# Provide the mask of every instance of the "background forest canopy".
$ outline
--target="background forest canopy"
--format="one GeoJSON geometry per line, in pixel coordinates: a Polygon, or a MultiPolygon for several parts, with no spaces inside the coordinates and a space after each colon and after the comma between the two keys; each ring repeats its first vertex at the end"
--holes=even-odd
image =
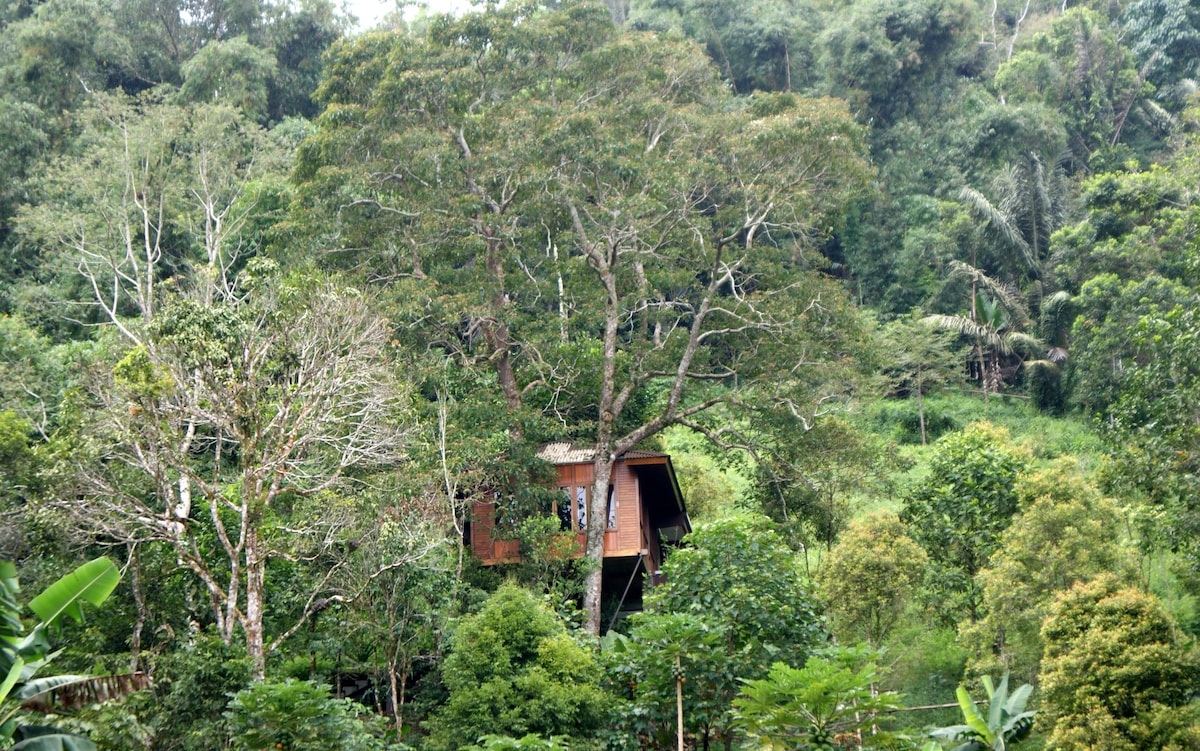
{"type": "Polygon", "coordinates": [[[674,747],[679,701],[687,746],[864,744],[894,747],[1199,748],[1200,595],[1200,313],[1200,108],[1200,6],[1186,0],[1075,4],[1026,0],[530,0],[449,16],[397,9],[366,33],[329,0],[0,0],[0,362],[0,562],[0,641],[0,745],[177,749],[674,747]],[[632,448],[670,452],[697,530],[662,565],[666,579],[631,617],[600,583],[604,525],[591,524],[582,560],[562,556],[552,467],[535,455],[550,440],[595,448],[587,518],[604,520],[614,461],[632,448]],[[497,504],[496,535],[519,542],[520,563],[482,567],[465,544],[475,500],[497,504]],[[103,601],[104,616],[65,621],[30,592],[103,601]],[[118,562],[121,584],[102,562],[103,594],[61,575],[102,554],[118,562]],[[962,718],[952,702],[963,705],[986,696],[995,712],[962,718]],[[949,704],[942,712],[891,712],[901,705],[949,704]]]}

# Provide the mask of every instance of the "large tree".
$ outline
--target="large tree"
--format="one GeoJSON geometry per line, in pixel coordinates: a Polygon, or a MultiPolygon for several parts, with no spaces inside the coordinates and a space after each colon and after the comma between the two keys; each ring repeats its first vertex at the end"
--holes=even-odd
{"type": "Polygon", "coordinates": [[[279,192],[279,153],[267,136],[233,109],[217,106],[177,107],[147,96],[137,101],[97,96],[80,137],[80,156],[54,164],[41,181],[43,203],[24,212],[20,231],[41,253],[47,280],[76,293],[59,304],[82,322],[102,324],[107,355],[85,378],[88,399],[75,399],[73,416],[57,434],[61,508],[89,532],[127,544],[162,543],[201,583],[217,630],[228,643],[240,628],[259,677],[269,653],[312,612],[317,595],[344,552],[341,536],[353,518],[350,499],[340,493],[352,473],[359,477],[400,457],[405,391],[391,365],[389,325],[363,294],[331,280],[317,280],[301,272],[284,274],[255,256],[262,224],[279,192]],[[330,554],[290,625],[276,625],[273,642],[268,640],[267,566],[271,559],[310,561],[330,554]]]}
{"type": "MultiPolygon", "coordinates": [[[[485,369],[512,411],[534,410],[560,424],[556,432],[595,447],[591,519],[603,519],[614,459],[673,423],[713,431],[704,414],[719,403],[742,403],[811,417],[814,401],[845,393],[840,386],[825,388],[849,362],[855,327],[836,326],[848,305],[835,286],[808,270],[804,248],[830,228],[846,199],[860,187],[867,172],[860,131],[837,102],[777,96],[734,102],[699,49],[675,39],[619,32],[600,5],[568,1],[551,10],[525,3],[435,23],[426,38],[368,35],[336,48],[320,95],[326,106],[315,136],[302,148],[297,173],[305,201],[296,219],[328,258],[394,284],[400,312],[419,341],[450,357],[485,369]]],[[[589,626],[599,631],[599,566],[586,585],[589,626]]],[[[588,529],[587,556],[600,561],[604,528],[588,529]]]]}
{"type": "Polygon", "coordinates": [[[908,534],[903,524],[892,513],[880,512],[861,517],[852,522],[837,544],[823,556],[817,578],[821,598],[826,607],[830,631],[844,643],[863,641],[873,647],[882,647],[898,624],[902,621],[920,583],[927,563],[926,553],[908,534]]]}
{"type": "Polygon", "coordinates": [[[262,678],[266,657],[318,608],[317,599],[349,550],[356,518],[351,479],[399,461],[403,444],[403,393],[388,359],[388,326],[355,291],[303,278],[270,280],[271,287],[248,300],[207,305],[182,297],[170,301],[147,325],[141,343],[126,350],[108,373],[97,373],[91,389],[97,409],[83,416],[60,461],[73,472],[77,497],[59,506],[83,528],[118,541],[165,544],[203,586],[217,630],[228,643],[240,628],[257,675],[262,678]],[[270,561],[319,562],[315,579],[297,612],[271,611],[266,580],[270,561]],[[266,630],[272,612],[277,624],[272,635],[266,630]]]}
{"type": "Polygon", "coordinates": [[[960,628],[960,643],[972,650],[971,669],[974,674],[1009,673],[1020,682],[1036,682],[1043,647],[1039,632],[1055,596],[1080,581],[1088,581],[1102,574],[1114,574],[1126,581],[1133,581],[1136,567],[1130,551],[1115,530],[1121,529],[1123,520],[1119,509],[1080,477],[1074,459],[1067,457],[1045,470],[1021,477],[1018,483],[1021,511],[999,538],[998,545],[987,567],[975,577],[981,597],[981,620],[960,628]]]}

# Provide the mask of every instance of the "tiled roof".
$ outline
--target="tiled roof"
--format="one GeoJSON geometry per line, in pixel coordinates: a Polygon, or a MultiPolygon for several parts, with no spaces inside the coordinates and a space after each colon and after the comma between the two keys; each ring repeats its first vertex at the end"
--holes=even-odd
{"type": "Polygon", "coordinates": [[[540,446],[538,452],[538,458],[557,464],[565,464],[589,462],[593,460],[594,450],[586,447],[578,447],[566,442],[554,442],[540,446]]]}
{"type": "Polygon", "coordinates": [[[628,459],[639,459],[662,458],[670,457],[667,453],[643,450],[631,450],[622,454],[621,458],[628,459]]]}
{"type": "MultiPolygon", "coordinates": [[[[577,446],[567,442],[555,442],[542,445],[538,451],[538,457],[555,464],[574,464],[591,462],[594,458],[594,448],[577,446]]],[[[641,450],[631,450],[622,455],[622,458],[629,459],[663,458],[669,456],[665,453],[641,450]]]]}

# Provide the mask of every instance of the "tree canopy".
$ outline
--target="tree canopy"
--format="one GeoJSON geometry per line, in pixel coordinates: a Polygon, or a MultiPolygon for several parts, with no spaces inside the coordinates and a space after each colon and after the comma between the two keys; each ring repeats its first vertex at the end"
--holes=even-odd
{"type": "MultiPolygon", "coordinates": [[[[32,592],[102,553],[123,573],[100,618],[58,624],[56,669],[111,674],[89,693],[156,684],[117,703],[84,701],[9,664],[4,715],[72,746],[195,751],[256,746],[591,751],[746,745],[912,745],[956,695],[972,729],[941,732],[939,742],[1000,746],[1024,734],[1035,709],[1051,747],[1195,747],[1195,635],[1200,634],[1197,459],[1200,119],[1195,79],[1199,16],[1181,0],[1069,5],[1045,0],[517,0],[444,15],[402,3],[367,31],[327,0],[9,0],[0,3],[0,533],[0,559],[13,559],[32,592]],[[1038,691],[983,682],[993,711],[967,711],[982,676],[1007,672],[1038,691]],[[12,695],[28,688],[61,711],[37,720],[12,695]],[[557,468],[540,457],[550,441],[588,463],[557,468]],[[570,532],[561,528],[562,483],[572,486],[570,532]],[[512,557],[475,557],[475,548],[502,541],[512,557]],[[913,712],[871,714],[904,700],[913,712]]],[[[42,632],[5,617],[0,655],[49,658],[42,632]]],[[[11,575],[0,580],[10,616],[25,606],[11,575]]]]}
{"type": "MultiPolygon", "coordinates": [[[[438,22],[425,40],[367,35],[335,49],[319,96],[327,109],[297,158],[302,208],[294,220],[333,253],[328,262],[411,291],[401,310],[410,334],[439,355],[485,367],[510,410],[533,409],[564,426],[557,437],[576,438],[596,450],[592,518],[602,518],[613,458],[673,424],[718,430],[706,414],[717,404],[777,405],[804,415],[839,388],[839,367],[852,356],[855,332],[836,325],[846,305],[839,292],[807,268],[806,252],[831,228],[844,204],[868,176],[861,131],[842,106],[831,100],[775,95],[734,102],[699,49],[687,42],[648,34],[619,33],[599,6],[570,1],[551,13],[530,5],[438,22]],[[786,382],[772,377],[782,369],[797,374],[786,382]],[[313,216],[338,218],[312,226],[313,216]]],[[[598,577],[589,578],[589,618],[598,630],[598,577]]],[[[588,555],[598,562],[603,529],[589,529],[588,555]]]]}

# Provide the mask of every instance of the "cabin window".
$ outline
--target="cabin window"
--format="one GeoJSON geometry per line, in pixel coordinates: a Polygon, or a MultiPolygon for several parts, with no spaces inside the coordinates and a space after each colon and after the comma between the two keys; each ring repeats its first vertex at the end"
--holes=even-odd
{"type": "Polygon", "coordinates": [[[585,531],[587,527],[588,501],[588,488],[584,486],[567,486],[561,488],[563,495],[563,502],[555,509],[560,522],[562,531],[585,531]]]}
{"type": "Polygon", "coordinates": [[[572,490],[570,487],[565,487],[561,489],[564,494],[564,501],[556,504],[556,512],[560,522],[560,528],[565,531],[569,531],[573,529],[570,499],[572,490]]]}
{"type": "MultiPolygon", "coordinates": [[[[590,494],[590,487],[579,485],[572,486],[559,486],[562,493],[562,501],[556,505],[555,511],[560,523],[560,528],[564,531],[586,531],[588,519],[588,501],[590,494]]],[[[617,523],[615,497],[615,487],[609,486],[608,499],[606,514],[606,529],[616,529],[617,523]]]]}
{"type": "Polygon", "coordinates": [[[587,488],[578,485],[575,489],[576,512],[575,516],[578,523],[578,529],[582,530],[586,530],[587,526],[587,488]]]}

